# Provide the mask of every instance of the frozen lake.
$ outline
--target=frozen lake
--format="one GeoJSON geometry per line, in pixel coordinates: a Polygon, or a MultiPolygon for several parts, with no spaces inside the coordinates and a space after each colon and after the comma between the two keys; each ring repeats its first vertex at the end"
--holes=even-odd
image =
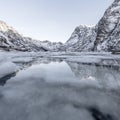
{"type": "MultiPolygon", "coordinates": [[[[102,63],[98,64],[98,57],[92,60],[93,65],[83,60],[81,63],[80,58],[77,61],[76,56],[68,59],[64,56],[60,57],[56,56],[52,57],[28,57],[30,58],[12,56],[12,63],[8,63],[11,68],[8,68],[13,71],[13,72],[8,71],[9,74],[2,73],[2,69],[0,75],[2,76],[0,79],[0,120],[89,120],[120,120],[120,67],[116,63],[112,65],[113,61],[109,58],[103,59],[102,63]],[[15,64],[19,69],[15,69],[15,64]]],[[[3,70],[5,69],[3,66],[8,67],[7,64],[2,64],[3,70]]]]}

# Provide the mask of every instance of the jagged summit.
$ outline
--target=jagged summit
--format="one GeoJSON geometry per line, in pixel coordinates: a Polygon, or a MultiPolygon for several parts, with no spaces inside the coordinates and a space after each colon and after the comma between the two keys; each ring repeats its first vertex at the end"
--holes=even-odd
{"type": "Polygon", "coordinates": [[[1,20],[0,21],[0,31],[5,32],[6,32],[10,30],[15,31],[13,32],[18,33],[14,28],[8,25],[7,24],[7,23],[1,20]]]}
{"type": "Polygon", "coordinates": [[[85,25],[81,25],[77,27],[76,27],[74,31],[69,39],[65,44],[66,48],[66,51],[70,51],[74,52],[78,51],[76,52],[85,51],[91,51],[93,48],[94,42],[96,37],[96,33],[95,29],[96,29],[94,25],[93,27],[89,26],[89,27],[85,25]]]}

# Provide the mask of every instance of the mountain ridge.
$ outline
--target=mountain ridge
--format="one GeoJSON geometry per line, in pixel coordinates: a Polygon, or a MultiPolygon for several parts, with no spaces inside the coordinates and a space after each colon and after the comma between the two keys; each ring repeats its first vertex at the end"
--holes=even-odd
{"type": "Polygon", "coordinates": [[[58,42],[59,43],[47,41],[41,41],[35,40],[29,37],[25,37],[17,32],[14,28],[8,25],[3,21],[0,20],[0,48],[4,50],[11,51],[11,50],[24,51],[22,52],[27,51],[29,52],[33,51],[37,52],[41,51],[45,52],[46,51],[58,51],[62,45],[62,43],[58,42]]]}
{"type": "MultiPolygon", "coordinates": [[[[68,46],[68,49],[71,45],[71,47],[70,51],[96,51],[101,52],[99,51],[111,52],[115,52],[120,51],[120,0],[114,0],[114,1],[106,10],[103,16],[95,26],[95,30],[94,27],[92,28],[94,32],[91,32],[90,36],[91,37],[87,38],[88,32],[90,28],[86,26],[85,25],[86,29],[81,29],[79,32],[76,32],[76,28],[67,42],[68,46]],[[81,32],[84,34],[82,35],[80,36],[82,37],[78,37],[81,32]],[[78,45],[81,47],[74,47],[73,43],[74,41],[75,46],[79,46],[78,45]],[[85,48],[83,48],[84,46],[83,42],[86,43],[85,46],[85,48]],[[71,43],[69,42],[70,40],[71,42],[71,43]],[[88,43],[90,44],[87,44],[88,43]]],[[[84,26],[82,27],[84,28],[84,26]]]]}
{"type": "Polygon", "coordinates": [[[70,37],[64,44],[60,42],[51,42],[47,40],[45,41],[41,41],[35,40],[31,38],[22,36],[22,35],[18,33],[15,29],[10,26],[8,26],[5,22],[1,21],[0,22],[0,48],[6,49],[9,50],[28,51],[33,51],[37,52],[42,51],[51,51],[55,52],[62,51],[79,52],[86,51],[88,52],[93,51],[102,51],[109,52],[116,51],[120,51],[120,0],[115,0],[105,12],[103,16],[95,26],[80,25],[76,27],[74,31],[70,37]]]}
{"type": "Polygon", "coordinates": [[[92,51],[93,47],[96,36],[96,26],[89,26],[91,27],[84,25],[79,25],[78,28],[77,26],[71,36],[65,44],[66,48],[66,51],[71,51],[73,52],[78,51],[76,52],[85,51],[92,51]]]}

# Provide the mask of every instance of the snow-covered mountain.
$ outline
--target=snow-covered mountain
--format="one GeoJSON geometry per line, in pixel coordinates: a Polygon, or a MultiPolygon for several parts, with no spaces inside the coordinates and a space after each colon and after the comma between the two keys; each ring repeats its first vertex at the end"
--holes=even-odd
{"type": "Polygon", "coordinates": [[[7,51],[12,50],[27,51],[43,51],[47,50],[45,49],[38,44],[30,38],[29,38],[24,37],[21,35],[15,30],[11,27],[6,24],[5,22],[1,21],[0,22],[0,48],[4,50],[9,50],[7,51]]]}
{"type": "Polygon", "coordinates": [[[66,43],[66,50],[69,51],[89,51],[93,50],[102,51],[120,51],[120,0],[115,0],[109,8],[105,11],[104,15],[95,27],[80,26],[76,28],[74,32],[72,34],[70,38],[66,43]]]}
{"type": "Polygon", "coordinates": [[[97,50],[98,51],[120,51],[120,0],[115,0],[112,4],[106,11],[101,19],[96,26],[92,27],[81,25],[75,28],[75,29],[68,41],[64,44],[63,44],[60,42],[51,42],[47,40],[45,41],[34,40],[30,38],[24,37],[11,27],[6,24],[5,22],[1,21],[0,22],[0,48],[1,48],[5,50],[11,50],[30,51],[69,51],[76,52],[97,50]]]}
{"type": "MultiPolygon", "coordinates": [[[[51,42],[47,40],[43,41],[41,41],[39,42],[41,46],[43,46],[45,48],[49,49],[51,51],[56,51],[54,52],[61,51],[62,51],[62,49],[60,49],[64,47],[63,43],[59,42],[51,42]]],[[[64,50],[64,49],[63,48],[63,50],[64,50]]]]}
{"type": "Polygon", "coordinates": [[[102,51],[100,50],[106,51],[110,51],[114,50],[116,51],[120,51],[120,0],[115,0],[109,8],[105,11],[104,15],[100,21],[99,20],[97,32],[97,37],[95,43],[95,50],[102,51]]]}
{"type": "Polygon", "coordinates": [[[34,40],[31,38],[22,36],[22,35],[18,33],[15,29],[10,26],[8,26],[5,22],[1,21],[0,22],[0,49],[6,50],[10,51],[9,50],[27,51],[36,51],[34,52],[41,51],[58,51],[62,45],[62,43],[57,43],[53,42],[53,43],[48,41],[44,41],[34,40]]]}
{"type": "Polygon", "coordinates": [[[96,27],[90,27],[83,25],[79,25],[81,26],[76,27],[74,31],[68,41],[65,43],[66,51],[71,51],[73,52],[78,51],[76,52],[85,51],[91,51],[93,49],[95,38],[96,40],[96,27]]]}

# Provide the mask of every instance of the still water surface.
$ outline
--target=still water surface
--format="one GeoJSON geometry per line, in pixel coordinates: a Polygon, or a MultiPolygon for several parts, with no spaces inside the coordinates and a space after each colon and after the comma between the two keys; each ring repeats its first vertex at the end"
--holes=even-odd
{"type": "Polygon", "coordinates": [[[73,62],[67,62],[63,61],[59,62],[50,61],[48,62],[40,62],[29,65],[29,67],[24,69],[20,71],[13,77],[8,80],[5,85],[0,87],[0,120],[120,120],[120,72],[119,68],[114,67],[110,66],[107,67],[91,65],[84,64],[73,62]]]}

